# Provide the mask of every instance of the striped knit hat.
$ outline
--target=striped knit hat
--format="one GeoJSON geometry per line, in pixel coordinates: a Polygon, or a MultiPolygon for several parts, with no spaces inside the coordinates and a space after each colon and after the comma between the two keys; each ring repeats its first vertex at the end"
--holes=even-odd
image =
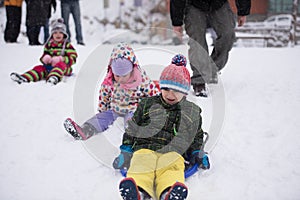
{"type": "Polygon", "coordinates": [[[67,39],[68,37],[68,35],[66,29],[66,24],[65,26],[63,18],[58,18],[60,19],[53,20],[51,23],[51,34],[50,38],[52,36],[54,32],[58,31],[64,34],[67,39]]]}
{"type": "Polygon", "coordinates": [[[161,74],[159,83],[161,89],[172,89],[172,90],[180,92],[187,95],[190,89],[191,81],[189,72],[185,66],[178,66],[174,64],[171,64],[165,68],[161,74]]]}

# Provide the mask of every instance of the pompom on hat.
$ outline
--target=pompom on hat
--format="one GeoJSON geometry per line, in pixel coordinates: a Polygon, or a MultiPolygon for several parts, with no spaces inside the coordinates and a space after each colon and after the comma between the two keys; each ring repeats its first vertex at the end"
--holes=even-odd
{"type": "MultiPolygon", "coordinates": [[[[172,60],[172,64],[168,66],[163,70],[161,74],[159,83],[161,89],[169,89],[180,92],[187,95],[190,89],[191,81],[190,74],[187,68],[185,67],[184,62],[173,63],[173,58],[172,60]]],[[[186,65],[186,60],[184,56],[183,55],[184,60],[186,65]]]]}
{"type": "Polygon", "coordinates": [[[66,25],[64,24],[64,20],[61,18],[58,19],[51,22],[51,34],[50,38],[52,36],[54,32],[58,31],[64,34],[66,38],[67,37],[68,39],[68,35],[66,29],[66,25]]]}
{"type": "Polygon", "coordinates": [[[132,71],[133,70],[133,66],[132,62],[125,58],[116,58],[118,59],[113,59],[111,63],[111,66],[113,74],[120,76],[122,76],[126,75],[132,71]]]}
{"type": "Polygon", "coordinates": [[[172,64],[174,64],[178,66],[185,66],[186,68],[187,62],[186,58],[185,56],[181,54],[179,54],[175,55],[172,59],[172,64]]]}

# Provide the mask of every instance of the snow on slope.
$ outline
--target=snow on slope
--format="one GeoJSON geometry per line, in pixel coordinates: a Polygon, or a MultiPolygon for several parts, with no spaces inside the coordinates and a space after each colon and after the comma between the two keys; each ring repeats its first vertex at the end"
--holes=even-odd
{"type": "MultiPolygon", "coordinates": [[[[75,116],[81,123],[96,111],[97,83],[88,88],[89,101],[84,105],[78,104],[78,88],[80,81],[92,83],[86,71],[91,65],[100,82],[102,66],[106,66],[112,46],[94,46],[103,38],[103,29],[89,24],[87,19],[84,24],[86,47],[76,46],[79,54],[78,62],[75,68],[75,75],[54,87],[48,86],[43,82],[18,85],[10,81],[9,74],[13,71],[22,72],[37,64],[42,51],[41,47],[29,47],[25,37],[19,37],[20,44],[4,44],[2,32],[0,34],[0,53],[1,57],[0,68],[1,80],[0,78],[1,98],[0,111],[2,115],[0,122],[2,132],[0,136],[0,199],[20,200],[29,199],[59,200],[68,199],[80,200],[91,199],[120,199],[117,188],[122,176],[107,165],[116,156],[120,133],[120,125],[118,121],[111,134],[107,132],[84,143],[72,139],[64,130],[62,123],[66,117],[75,116]],[[96,143],[103,137],[108,139],[115,148],[114,151],[103,150],[108,162],[100,162],[96,155],[101,146],[96,143]],[[101,59],[94,60],[98,54],[101,59]],[[116,139],[111,135],[117,135],[116,139]]],[[[212,167],[209,171],[197,174],[188,180],[187,184],[190,189],[189,198],[193,200],[202,199],[300,199],[300,156],[299,115],[300,101],[299,56],[300,50],[299,46],[295,48],[266,49],[260,48],[234,48],[231,52],[228,63],[221,76],[222,85],[209,87],[212,95],[207,100],[189,95],[189,99],[195,102],[203,108],[204,129],[213,132],[211,125],[217,119],[217,125],[221,131],[208,145],[212,167]],[[222,109],[217,106],[224,105],[222,109]]],[[[158,75],[150,69],[153,64],[153,53],[157,53],[154,65],[162,66],[168,64],[170,58],[167,52],[187,53],[187,46],[153,47],[150,53],[145,50],[150,46],[133,46],[137,50],[139,60],[151,76],[158,75]]],[[[87,5],[81,1],[83,16],[94,17],[87,12],[96,13],[92,8],[97,8],[98,1],[90,1],[87,5]]],[[[0,9],[0,22],[4,21],[3,9],[0,9]]],[[[60,13],[59,9],[54,16],[60,13]]]]}
{"type": "MultiPolygon", "coordinates": [[[[300,48],[273,49],[245,48],[234,48],[231,53],[230,60],[221,77],[225,93],[225,118],[221,136],[218,143],[210,154],[212,167],[209,171],[197,174],[186,181],[190,189],[189,199],[261,199],[298,199],[299,195],[300,181],[299,131],[300,83],[298,76],[300,70],[297,63],[300,48]]],[[[8,78],[11,71],[23,72],[36,62],[41,52],[39,47],[29,47],[25,44],[1,45],[0,50],[2,57],[0,70],[1,76],[0,82],[2,94],[0,108],[2,115],[0,120],[2,131],[0,135],[0,199],[119,199],[117,189],[118,183],[122,177],[112,169],[97,161],[87,150],[90,146],[74,140],[64,131],[62,123],[65,118],[74,115],[73,98],[76,82],[81,75],[80,69],[84,67],[85,60],[93,49],[86,47],[77,47],[80,57],[79,61],[75,68],[75,76],[67,79],[62,83],[54,87],[48,86],[43,82],[17,85],[8,78]]],[[[211,97],[207,100],[190,97],[203,108],[203,118],[206,125],[211,97]]],[[[104,55],[110,53],[111,47],[101,46],[104,55]]],[[[99,61],[96,65],[106,65],[108,59],[99,61]]],[[[173,49],[182,48],[180,52],[186,52],[186,46],[180,46],[173,49]]],[[[93,107],[97,103],[95,98],[91,102],[93,107]]],[[[167,58],[160,56],[163,64],[167,58]]],[[[140,59],[141,63],[147,63],[147,60],[140,59]]],[[[107,155],[115,156],[103,149],[107,155]]],[[[121,134],[117,131],[109,134],[121,134]]],[[[213,93],[215,88],[211,88],[213,93]]]]}

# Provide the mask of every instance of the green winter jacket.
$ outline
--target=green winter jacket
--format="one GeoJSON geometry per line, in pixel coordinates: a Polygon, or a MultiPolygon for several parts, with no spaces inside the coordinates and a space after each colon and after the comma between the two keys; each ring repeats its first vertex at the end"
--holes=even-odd
{"type": "Polygon", "coordinates": [[[131,146],[133,151],[136,151],[144,148],[163,153],[174,151],[182,155],[187,160],[193,151],[201,148],[203,141],[203,131],[201,127],[202,123],[201,112],[201,108],[191,102],[187,101],[185,97],[178,103],[174,105],[170,105],[165,103],[161,95],[159,96],[155,96],[142,99],[137,108],[131,121],[128,122],[128,126],[123,137],[123,145],[131,146]]]}

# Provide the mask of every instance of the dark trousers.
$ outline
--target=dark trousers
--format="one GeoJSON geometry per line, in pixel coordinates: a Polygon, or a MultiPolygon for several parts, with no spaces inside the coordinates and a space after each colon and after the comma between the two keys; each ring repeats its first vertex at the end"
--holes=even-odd
{"type": "Polygon", "coordinates": [[[27,24],[27,36],[29,40],[29,45],[41,45],[41,43],[39,41],[39,37],[41,26],[42,25],[28,26],[27,24]]]}
{"type": "Polygon", "coordinates": [[[229,52],[232,48],[233,44],[235,40],[235,18],[233,13],[228,3],[225,3],[221,8],[215,11],[208,12],[204,12],[197,8],[191,5],[186,9],[185,23],[185,27],[186,31],[189,36],[189,58],[193,72],[191,79],[193,85],[208,83],[211,77],[213,76],[224,67],[227,62],[228,58],[229,52]],[[209,22],[211,26],[216,33],[217,37],[215,41],[214,48],[210,56],[206,39],[207,25],[209,22]]]}
{"type": "Polygon", "coordinates": [[[4,33],[4,38],[5,42],[17,42],[17,39],[20,32],[21,18],[22,11],[21,7],[13,6],[6,6],[6,15],[7,19],[6,26],[4,33]]]}

